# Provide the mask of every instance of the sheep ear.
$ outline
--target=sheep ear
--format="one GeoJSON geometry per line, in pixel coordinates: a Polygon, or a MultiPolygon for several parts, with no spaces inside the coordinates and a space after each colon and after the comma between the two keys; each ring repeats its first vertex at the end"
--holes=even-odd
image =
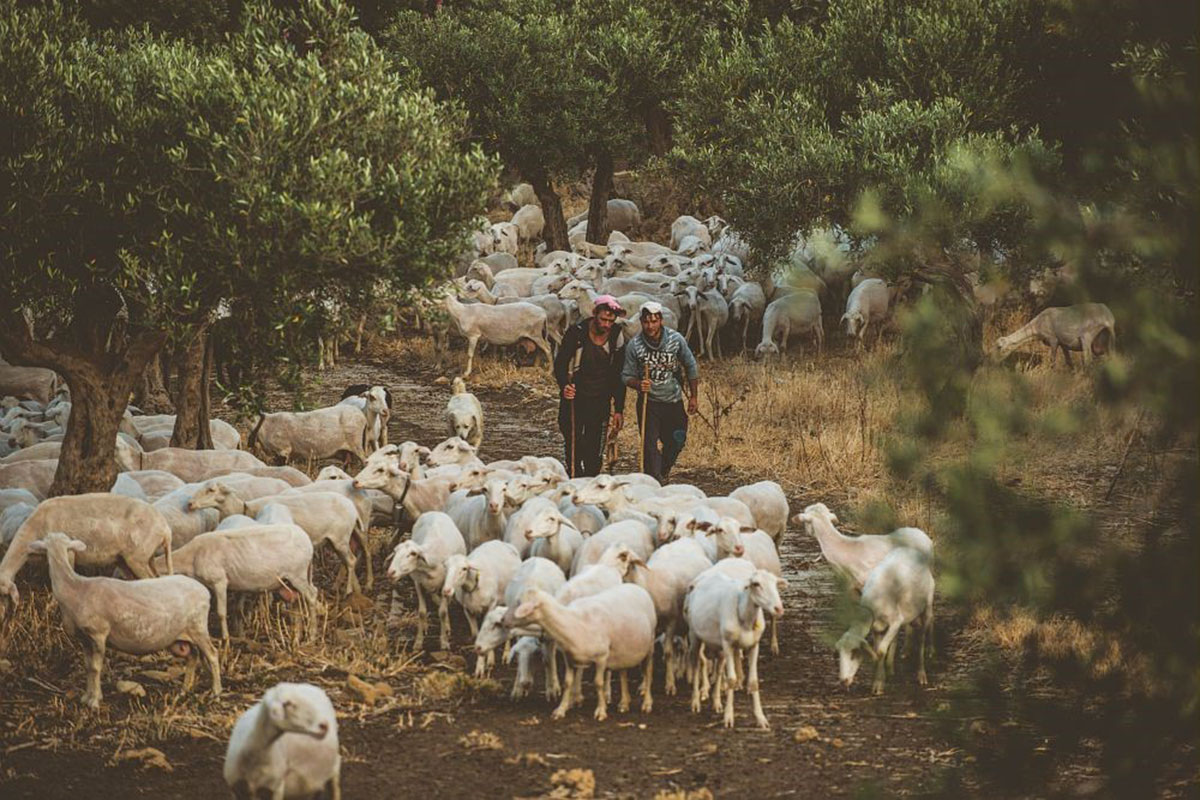
{"type": "Polygon", "coordinates": [[[778,578],[776,585],[778,590],[782,591],[788,588],[788,581],[783,578],[778,578]]]}
{"type": "Polygon", "coordinates": [[[808,523],[812,521],[812,515],[805,512],[800,512],[793,517],[793,522],[796,522],[798,524],[804,524],[808,523]]]}
{"type": "Polygon", "coordinates": [[[687,527],[692,530],[703,530],[709,532],[714,532],[715,529],[711,522],[704,520],[692,520],[687,527]]]}
{"type": "Polygon", "coordinates": [[[79,540],[74,540],[74,539],[68,542],[67,549],[76,552],[84,552],[87,548],[85,543],[79,540]]]}
{"type": "Polygon", "coordinates": [[[523,602],[518,606],[515,612],[515,616],[518,618],[522,618],[530,616],[536,608],[537,602],[534,598],[523,602]]]}
{"type": "Polygon", "coordinates": [[[421,456],[429,456],[432,452],[430,448],[423,446],[419,446],[415,451],[421,456]]]}
{"type": "Polygon", "coordinates": [[[42,540],[36,540],[29,543],[28,547],[28,551],[32,553],[38,553],[45,554],[48,549],[46,543],[42,540]]]}
{"type": "Polygon", "coordinates": [[[828,515],[831,522],[836,524],[840,522],[838,518],[837,515],[830,511],[828,515]]]}
{"type": "Polygon", "coordinates": [[[742,525],[744,526],[740,526],[739,531],[743,533],[751,533],[756,532],[757,528],[753,526],[748,526],[742,525]]]}

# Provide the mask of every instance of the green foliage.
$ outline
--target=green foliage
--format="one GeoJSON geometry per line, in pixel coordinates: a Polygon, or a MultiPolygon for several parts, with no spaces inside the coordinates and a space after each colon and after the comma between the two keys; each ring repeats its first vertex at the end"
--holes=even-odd
{"type": "Polygon", "coordinates": [[[421,284],[447,271],[494,184],[497,164],[465,141],[464,117],[396,76],[378,46],[354,25],[349,8],[336,2],[307,2],[287,13],[265,4],[248,5],[241,28],[211,50],[133,30],[97,41],[58,8],[30,11],[8,0],[0,20],[0,73],[7,93],[1,106],[7,131],[0,175],[8,205],[0,229],[6,247],[0,289],[4,308],[28,307],[44,331],[61,324],[73,311],[78,294],[98,284],[118,288],[128,312],[130,330],[163,329],[183,340],[221,309],[231,320],[241,353],[302,361],[338,309],[352,308],[370,293],[421,284]]]}

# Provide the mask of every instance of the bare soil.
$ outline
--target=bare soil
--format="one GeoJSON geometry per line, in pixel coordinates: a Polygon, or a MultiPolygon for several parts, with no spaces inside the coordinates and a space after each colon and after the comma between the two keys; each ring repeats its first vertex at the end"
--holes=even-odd
{"type": "MultiPolygon", "coordinates": [[[[585,705],[560,722],[549,721],[550,704],[538,695],[515,702],[508,698],[512,670],[499,667],[497,688],[478,687],[440,700],[403,693],[381,713],[366,707],[345,689],[346,675],[316,663],[272,674],[272,678],[311,680],[326,686],[340,711],[344,796],[525,797],[551,793],[558,770],[592,770],[598,797],[654,797],[657,793],[706,789],[718,797],[817,797],[858,793],[872,785],[882,794],[906,795],[935,789],[940,771],[966,757],[953,743],[970,722],[942,720],[952,685],[971,657],[971,648],[961,641],[962,620],[942,609],[929,688],[917,687],[910,664],[901,662],[883,697],[871,697],[868,675],[847,692],[839,685],[833,647],[835,586],[814,541],[789,529],[782,551],[787,586],[778,657],[763,650],[760,667],[764,705],[771,731],[756,730],[745,694],[737,697],[737,728],[726,731],[708,704],[698,716],[690,712],[686,685],[675,698],[664,695],[659,676],[653,714],[613,713],[604,724],[592,720],[593,693],[589,685],[585,705]],[[496,734],[489,750],[462,739],[473,732],[496,734]]],[[[21,721],[37,704],[63,702],[31,682],[0,678],[0,798],[175,797],[226,796],[221,770],[226,735],[199,738],[177,734],[150,744],[163,752],[172,769],[136,766],[136,760],[114,764],[109,741],[32,739],[21,721]]],[[[434,443],[446,435],[441,415],[449,388],[434,384],[435,372],[415,359],[399,361],[376,359],[343,365],[327,373],[314,401],[334,401],[347,384],[368,380],[389,384],[394,396],[391,439],[434,443]]],[[[514,382],[501,390],[475,387],[486,410],[485,456],[560,455],[555,400],[528,384],[514,382]]],[[[456,612],[454,653],[416,653],[416,675],[469,663],[466,625],[456,612]]],[[[694,483],[710,493],[722,494],[758,476],[680,468],[674,479],[694,483]]],[[[231,679],[221,704],[226,716],[248,706],[259,684],[231,679]]],[[[78,659],[44,680],[60,686],[83,681],[78,659]]],[[[376,609],[385,609],[392,590],[385,577],[373,589],[376,609]]],[[[117,707],[132,702],[114,693],[106,671],[106,702],[117,707]]],[[[382,577],[384,544],[376,551],[375,572],[382,577]]],[[[819,498],[794,497],[793,511],[819,498]]],[[[618,469],[632,467],[628,451],[618,469]]]]}

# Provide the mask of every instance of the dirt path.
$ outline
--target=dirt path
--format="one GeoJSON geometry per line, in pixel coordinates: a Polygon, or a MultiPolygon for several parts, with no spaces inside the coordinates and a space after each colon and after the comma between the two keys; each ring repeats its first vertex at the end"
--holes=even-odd
{"type": "MultiPolygon", "coordinates": [[[[938,656],[932,663],[930,689],[918,689],[905,663],[882,698],[872,698],[862,679],[848,694],[839,686],[831,644],[834,585],[813,541],[789,529],[782,549],[787,588],[778,657],[764,651],[760,667],[764,707],[772,730],[757,731],[745,695],[737,695],[737,728],[727,732],[709,707],[693,716],[685,694],[667,698],[658,680],[653,714],[614,714],[603,724],[591,720],[591,699],[562,722],[550,722],[548,702],[537,696],[513,703],[507,696],[512,671],[498,669],[504,693],[483,694],[379,714],[348,713],[342,718],[343,786],[345,797],[512,797],[542,795],[552,789],[551,777],[557,770],[591,769],[599,796],[653,797],[658,791],[706,788],[719,797],[827,796],[853,793],[870,783],[887,794],[907,794],[929,786],[941,765],[953,764],[960,755],[933,717],[948,696],[949,674],[955,673],[954,620],[941,616],[938,656]],[[496,734],[499,749],[470,749],[459,740],[473,731],[496,734]]],[[[82,745],[51,750],[25,749],[0,755],[0,797],[38,799],[144,795],[159,797],[227,796],[220,772],[225,742],[181,737],[156,744],[175,768],[170,772],[106,765],[107,757],[82,745]]],[[[441,415],[448,389],[431,385],[434,376],[415,363],[352,364],[328,374],[318,400],[336,400],[342,386],[365,379],[388,382],[396,399],[391,441],[412,439],[431,444],[445,436],[441,415]]],[[[560,455],[553,400],[518,383],[500,391],[476,388],[487,414],[486,456],[560,455]]],[[[692,482],[715,495],[756,478],[680,469],[675,480],[692,482]]],[[[455,651],[466,654],[466,627],[456,615],[455,651]]],[[[391,590],[383,580],[374,590],[380,605],[391,590]]],[[[808,498],[793,498],[794,507],[808,498]]]]}

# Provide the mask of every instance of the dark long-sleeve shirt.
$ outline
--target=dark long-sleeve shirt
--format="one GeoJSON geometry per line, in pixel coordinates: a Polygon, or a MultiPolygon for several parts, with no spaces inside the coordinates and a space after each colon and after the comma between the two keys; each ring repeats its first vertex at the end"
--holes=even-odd
{"type": "Polygon", "coordinates": [[[625,403],[626,387],[621,379],[621,371],[625,358],[625,344],[620,326],[614,323],[605,346],[595,346],[588,334],[589,319],[567,328],[555,359],[554,372],[560,391],[569,381],[569,375],[573,362],[578,364],[575,381],[578,398],[612,400],[615,413],[623,413],[625,403]],[[580,357],[576,363],[576,352],[580,357]]]}

